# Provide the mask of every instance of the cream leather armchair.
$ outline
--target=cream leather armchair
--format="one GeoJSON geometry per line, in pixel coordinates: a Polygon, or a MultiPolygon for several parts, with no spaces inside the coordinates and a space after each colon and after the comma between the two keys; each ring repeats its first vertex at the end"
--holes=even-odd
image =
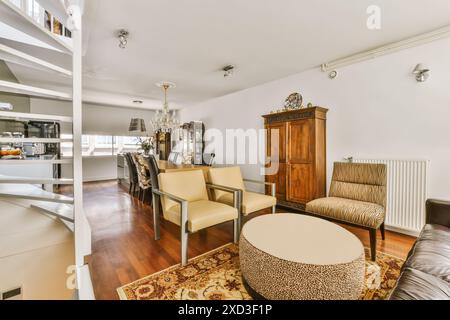
{"type": "MultiPolygon", "coordinates": [[[[212,184],[240,190],[239,195],[239,209],[240,213],[239,218],[239,231],[241,227],[241,216],[245,216],[263,209],[272,208],[272,213],[275,213],[277,201],[275,196],[276,194],[275,184],[267,182],[255,180],[243,179],[241,172],[240,167],[224,167],[222,168],[211,168],[209,171],[209,180],[212,184]],[[271,196],[259,193],[247,191],[245,187],[245,182],[249,183],[267,185],[271,186],[271,196]]],[[[216,201],[229,205],[233,203],[233,199],[229,193],[226,193],[220,190],[215,190],[214,193],[216,201]]]]}
{"type": "MultiPolygon", "coordinates": [[[[188,260],[188,234],[228,221],[233,221],[234,243],[238,241],[239,230],[238,217],[239,217],[238,210],[239,190],[211,184],[206,184],[202,169],[201,170],[188,171],[159,174],[159,189],[152,189],[154,195],[161,198],[161,201],[164,219],[179,225],[181,229],[181,263],[184,267],[188,260]],[[207,189],[218,190],[225,193],[230,194],[232,200],[231,205],[221,203],[209,200],[207,189]]],[[[155,239],[159,241],[159,208],[157,204],[153,206],[155,221],[155,239]]],[[[159,202],[153,201],[154,204],[159,202]]]]}

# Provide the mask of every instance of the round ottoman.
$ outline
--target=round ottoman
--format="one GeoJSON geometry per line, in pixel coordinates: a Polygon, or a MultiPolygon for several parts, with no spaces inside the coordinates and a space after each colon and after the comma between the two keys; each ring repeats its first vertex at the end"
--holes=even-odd
{"type": "Polygon", "coordinates": [[[240,265],[244,282],[249,291],[255,298],[276,299],[284,300],[293,299],[299,300],[308,299],[357,299],[363,290],[365,271],[365,258],[363,246],[359,239],[347,230],[335,224],[319,218],[297,214],[272,214],[257,217],[247,222],[243,227],[239,243],[240,265]]]}

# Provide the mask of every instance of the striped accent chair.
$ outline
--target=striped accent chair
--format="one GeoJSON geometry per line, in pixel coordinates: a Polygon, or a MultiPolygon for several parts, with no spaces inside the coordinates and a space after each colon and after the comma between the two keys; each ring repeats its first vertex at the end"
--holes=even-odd
{"type": "Polygon", "coordinates": [[[306,211],[311,214],[333,221],[359,227],[369,230],[370,239],[371,255],[372,260],[376,261],[376,230],[380,228],[382,239],[385,239],[384,225],[386,210],[386,166],[382,164],[348,163],[336,162],[334,165],[333,175],[329,193],[329,197],[314,200],[306,204],[306,211]]]}

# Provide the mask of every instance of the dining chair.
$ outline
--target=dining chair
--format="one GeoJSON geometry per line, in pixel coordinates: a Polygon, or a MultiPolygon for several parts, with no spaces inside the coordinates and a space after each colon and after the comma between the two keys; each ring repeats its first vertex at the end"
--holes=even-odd
{"type": "MultiPolygon", "coordinates": [[[[276,194],[276,188],[274,183],[266,182],[257,180],[243,179],[241,172],[240,167],[222,167],[218,168],[210,168],[208,173],[210,182],[215,185],[217,185],[234,188],[240,190],[239,198],[239,228],[243,228],[241,222],[243,217],[255,212],[268,208],[272,208],[272,213],[276,213],[276,208],[277,200],[275,196],[276,194]],[[271,187],[271,194],[270,196],[263,193],[251,192],[246,189],[245,183],[261,184],[262,185],[271,187]]],[[[230,204],[234,202],[229,195],[219,190],[215,190],[214,193],[216,201],[226,204],[230,204]]]]}
{"type": "MultiPolygon", "coordinates": [[[[202,170],[194,170],[190,171],[185,171],[159,174],[159,189],[152,188],[152,193],[161,198],[163,214],[164,219],[180,226],[181,246],[181,263],[184,267],[188,260],[188,235],[207,228],[229,221],[233,221],[233,239],[236,244],[239,236],[238,221],[238,196],[239,190],[206,183],[202,170]],[[232,201],[232,206],[210,200],[207,191],[208,190],[218,190],[230,194],[232,201]]],[[[154,215],[155,219],[159,219],[159,209],[154,200],[153,205],[154,215]]],[[[155,233],[155,239],[159,241],[160,235],[159,230],[155,233]]],[[[159,229],[159,221],[154,227],[159,229]]]]}
{"type": "Polygon", "coordinates": [[[212,166],[214,162],[215,158],[215,153],[204,153],[203,156],[203,163],[208,166],[212,166]]]}
{"type": "Polygon", "coordinates": [[[136,189],[140,187],[139,186],[137,171],[136,166],[133,160],[132,159],[132,154],[130,153],[125,153],[124,156],[125,159],[127,164],[129,175],[129,183],[130,181],[129,193],[134,195],[136,193],[136,189]]]}
{"type": "MultiPolygon", "coordinates": [[[[159,190],[159,185],[158,176],[160,172],[157,161],[154,155],[150,155],[146,159],[149,170],[150,178],[151,185],[153,190],[159,190]]],[[[159,224],[160,220],[159,218],[159,214],[161,207],[161,203],[160,198],[156,194],[152,192],[153,216],[154,222],[154,226],[155,238],[160,239],[160,231],[159,224]],[[154,208],[157,207],[157,210],[154,208]]]]}
{"type": "Polygon", "coordinates": [[[147,191],[151,189],[152,185],[151,187],[150,177],[147,169],[146,162],[144,158],[141,154],[134,154],[133,157],[132,157],[135,163],[137,170],[138,181],[139,187],[139,192],[138,197],[144,204],[147,191]]]}

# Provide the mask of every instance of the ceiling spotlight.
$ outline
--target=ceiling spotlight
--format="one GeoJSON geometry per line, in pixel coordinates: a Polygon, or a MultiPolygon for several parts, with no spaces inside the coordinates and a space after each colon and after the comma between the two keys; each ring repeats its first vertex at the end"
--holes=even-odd
{"type": "Polygon", "coordinates": [[[123,49],[125,49],[128,42],[129,32],[127,30],[123,29],[120,29],[118,33],[119,43],[119,47],[123,49]]]}
{"type": "Polygon", "coordinates": [[[232,75],[233,75],[235,67],[232,65],[229,65],[225,66],[222,70],[224,73],[224,77],[228,77],[232,75]]]}
{"type": "Polygon", "coordinates": [[[423,67],[422,64],[417,64],[415,68],[412,73],[414,74],[417,82],[424,82],[429,78],[429,74],[430,70],[423,67]]]}
{"type": "Polygon", "coordinates": [[[133,103],[136,104],[141,104],[144,102],[141,100],[133,100],[133,103]]]}
{"type": "Polygon", "coordinates": [[[337,77],[338,73],[336,70],[334,70],[330,72],[328,76],[330,79],[335,79],[337,77]]]}

